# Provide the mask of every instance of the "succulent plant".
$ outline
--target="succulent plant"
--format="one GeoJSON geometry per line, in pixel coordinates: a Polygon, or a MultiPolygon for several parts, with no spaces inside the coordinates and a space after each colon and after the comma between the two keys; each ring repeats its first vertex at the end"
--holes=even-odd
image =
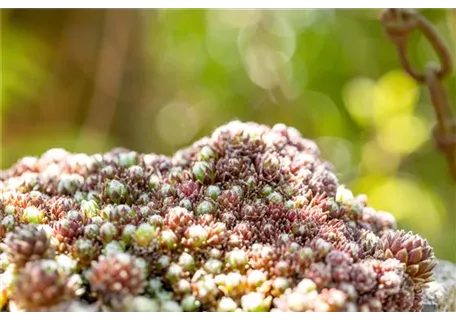
{"type": "Polygon", "coordinates": [[[27,262],[37,260],[49,258],[51,254],[50,242],[48,237],[44,231],[38,229],[33,225],[25,225],[16,228],[14,231],[8,233],[3,243],[1,244],[2,250],[6,253],[9,263],[13,264],[18,268],[22,268],[27,262]]]}
{"type": "Polygon", "coordinates": [[[36,260],[28,263],[19,273],[13,285],[11,297],[15,304],[22,310],[37,311],[43,308],[52,306],[65,299],[65,296],[68,294],[66,285],[67,279],[58,269],[58,264],[52,260],[36,260]]]}
{"type": "Polygon", "coordinates": [[[71,250],[72,257],[75,259],[82,268],[87,267],[91,265],[92,261],[96,260],[100,253],[100,249],[98,243],[88,239],[81,238],[76,241],[72,247],[71,250]]]}
{"type": "Polygon", "coordinates": [[[153,154],[142,154],[119,148],[101,155],[72,154],[61,149],[53,149],[38,157],[26,157],[0,175],[0,232],[1,236],[0,279],[7,285],[0,293],[0,308],[9,311],[19,310],[68,311],[86,310],[123,311],[421,311],[422,293],[435,265],[433,250],[425,239],[410,232],[397,230],[393,215],[370,208],[366,195],[355,195],[339,183],[329,164],[323,161],[314,142],[305,139],[294,129],[281,124],[269,127],[252,123],[232,122],[215,130],[213,134],[176,153],[172,158],[153,154]]]}
{"type": "Polygon", "coordinates": [[[145,274],[143,269],[139,266],[136,258],[130,255],[123,253],[118,253],[106,256],[100,256],[97,262],[92,262],[92,266],[87,275],[92,292],[101,300],[106,301],[129,295],[138,295],[143,292],[145,285],[145,274]]]}
{"type": "Polygon", "coordinates": [[[393,231],[385,235],[382,239],[385,258],[395,258],[406,265],[406,271],[412,278],[416,282],[428,282],[436,263],[434,260],[434,256],[433,251],[427,241],[412,233],[401,230],[402,231],[393,231]]]}

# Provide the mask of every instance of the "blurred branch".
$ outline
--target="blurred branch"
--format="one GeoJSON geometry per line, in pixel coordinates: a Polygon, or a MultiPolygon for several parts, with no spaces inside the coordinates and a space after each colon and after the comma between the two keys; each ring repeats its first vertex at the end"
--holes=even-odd
{"type": "Polygon", "coordinates": [[[447,16],[447,20],[448,26],[450,33],[451,39],[453,46],[453,53],[455,53],[456,51],[456,9],[452,9],[448,11],[447,16]]]}
{"type": "Polygon", "coordinates": [[[442,81],[447,76],[451,74],[452,70],[452,63],[450,51],[441,38],[432,24],[417,12],[404,9],[389,9],[382,14],[381,21],[388,36],[396,46],[399,58],[404,69],[409,75],[417,81],[426,85],[428,88],[435,113],[436,113],[437,123],[433,130],[433,134],[437,149],[445,155],[447,159],[452,177],[456,181],[456,121],[453,117],[448,95],[442,81]],[[424,72],[417,71],[411,64],[407,55],[407,41],[410,35],[415,30],[419,30],[428,40],[437,54],[440,60],[440,67],[432,62],[427,65],[424,72]]]}
{"type": "MultiPolygon", "coordinates": [[[[62,15],[63,27],[55,31],[55,49],[50,52],[54,53],[48,58],[53,60],[47,71],[52,80],[45,83],[44,87],[41,91],[40,97],[37,101],[37,108],[40,113],[40,119],[48,119],[52,117],[58,121],[67,121],[69,125],[76,118],[83,94],[86,78],[75,75],[71,68],[73,64],[81,54],[82,51],[91,46],[83,46],[77,43],[77,40],[81,38],[80,34],[74,31],[75,27],[79,25],[80,21],[80,16],[77,11],[73,12],[62,15]],[[67,79],[72,79],[70,86],[67,79]],[[64,109],[61,108],[62,104],[66,105],[64,109]],[[78,51],[73,49],[78,47],[78,51]]],[[[96,49],[94,45],[94,54],[96,49]]]]}
{"type": "Polygon", "coordinates": [[[125,59],[128,48],[133,19],[134,11],[130,10],[106,10],[104,30],[101,43],[101,47],[98,58],[94,89],[86,121],[82,129],[79,144],[82,146],[84,142],[91,138],[91,131],[96,127],[100,151],[107,140],[114,117],[116,108],[118,103],[120,90],[125,67],[125,59]]]}

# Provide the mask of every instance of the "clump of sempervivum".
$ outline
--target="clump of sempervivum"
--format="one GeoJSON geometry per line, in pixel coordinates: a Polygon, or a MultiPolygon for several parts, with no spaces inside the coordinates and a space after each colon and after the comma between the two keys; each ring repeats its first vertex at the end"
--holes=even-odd
{"type": "Polygon", "coordinates": [[[13,231],[7,234],[6,238],[1,244],[1,248],[6,254],[9,262],[18,268],[22,268],[26,263],[30,261],[43,259],[49,257],[51,253],[50,243],[49,239],[44,231],[38,229],[33,225],[24,225],[18,227],[13,231]]]}
{"type": "Polygon", "coordinates": [[[140,295],[144,290],[145,284],[146,271],[137,258],[125,253],[114,253],[107,256],[100,256],[98,260],[92,263],[92,267],[88,273],[87,277],[89,281],[91,290],[98,298],[108,303],[111,303],[120,298],[130,295],[140,295]]]}
{"type": "Polygon", "coordinates": [[[418,235],[396,230],[394,216],[369,208],[365,195],[356,196],[339,184],[329,165],[321,159],[316,144],[301,137],[295,129],[279,124],[272,128],[252,123],[232,122],[215,130],[213,134],[176,153],[172,158],[117,149],[102,155],[72,154],[60,149],[50,150],[38,158],[28,156],[0,175],[0,228],[2,239],[0,258],[0,279],[3,285],[0,300],[2,310],[68,310],[168,311],[421,311],[421,295],[435,265],[432,247],[418,235]]]}
{"type": "Polygon", "coordinates": [[[14,305],[20,310],[34,311],[47,310],[46,308],[56,305],[67,298],[71,298],[71,292],[68,292],[67,288],[69,281],[68,276],[61,271],[57,262],[53,260],[36,260],[26,264],[24,268],[19,271],[12,285],[11,299],[14,305]]]}

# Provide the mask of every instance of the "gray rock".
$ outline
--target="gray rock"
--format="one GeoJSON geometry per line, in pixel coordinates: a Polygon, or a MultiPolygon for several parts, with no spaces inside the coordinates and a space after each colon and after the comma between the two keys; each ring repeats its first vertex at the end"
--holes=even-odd
{"type": "Polygon", "coordinates": [[[434,279],[436,280],[429,283],[429,287],[424,291],[423,310],[425,312],[441,312],[456,311],[456,265],[453,264],[447,261],[439,261],[434,271],[434,279]]]}

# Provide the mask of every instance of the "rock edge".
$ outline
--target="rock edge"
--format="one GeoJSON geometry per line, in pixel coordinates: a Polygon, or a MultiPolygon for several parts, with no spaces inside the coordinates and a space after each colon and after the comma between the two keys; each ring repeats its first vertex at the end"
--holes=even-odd
{"type": "Polygon", "coordinates": [[[452,264],[451,262],[439,260],[434,272],[435,281],[433,281],[428,284],[429,288],[425,290],[423,301],[423,312],[456,312],[456,265],[452,264]]]}

